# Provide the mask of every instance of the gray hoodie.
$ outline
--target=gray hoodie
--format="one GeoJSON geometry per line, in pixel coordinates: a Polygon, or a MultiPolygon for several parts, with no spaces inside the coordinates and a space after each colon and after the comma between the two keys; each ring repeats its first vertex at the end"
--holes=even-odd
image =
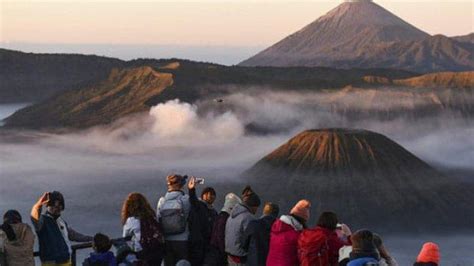
{"type": "Polygon", "coordinates": [[[248,240],[249,239],[245,239],[244,240],[245,236],[244,232],[246,231],[248,225],[251,221],[256,220],[256,217],[251,213],[249,208],[241,203],[240,203],[235,206],[230,215],[226,223],[225,234],[225,251],[230,254],[236,256],[242,257],[247,256],[248,251],[243,248],[248,240]]]}
{"type": "MultiPolygon", "coordinates": [[[[185,194],[181,191],[170,191],[172,192],[167,192],[164,197],[161,197],[157,205],[157,215],[158,221],[160,218],[160,208],[163,203],[168,200],[174,200],[180,197],[182,202],[186,220],[188,219],[191,206],[189,199],[189,195],[185,194]]],[[[165,240],[172,241],[188,241],[189,237],[189,226],[186,226],[186,230],[183,233],[174,235],[165,236],[165,240]]]]}

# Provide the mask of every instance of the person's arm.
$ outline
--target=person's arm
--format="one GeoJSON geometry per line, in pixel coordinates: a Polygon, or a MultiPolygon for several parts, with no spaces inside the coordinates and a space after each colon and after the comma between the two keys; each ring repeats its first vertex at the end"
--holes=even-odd
{"type": "Polygon", "coordinates": [[[42,209],[43,205],[47,205],[49,201],[49,193],[47,192],[43,194],[33,206],[31,210],[30,217],[31,215],[31,220],[34,226],[36,231],[40,231],[42,227],[41,217],[42,209]]]}
{"type": "Polygon", "coordinates": [[[196,185],[194,176],[192,176],[188,182],[188,188],[189,200],[192,208],[195,208],[199,206],[199,200],[196,194],[196,192],[195,185],[196,185]]]}
{"type": "Polygon", "coordinates": [[[123,232],[122,236],[125,238],[127,237],[131,237],[136,236],[139,232],[140,221],[137,219],[133,217],[129,217],[123,227],[123,232]]]}
{"type": "Polygon", "coordinates": [[[345,224],[342,224],[342,231],[345,237],[346,237],[346,242],[345,240],[344,245],[352,245],[351,238],[352,232],[349,226],[345,224]]]}
{"type": "Polygon", "coordinates": [[[67,226],[69,240],[71,241],[78,242],[89,242],[93,241],[93,237],[81,234],[73,229],[71,227],[67,226]]]}
{"type": "Polygon", "coordinates": [[[163,203],[164,199],[164,197],[161,197],[158,202],[157,205],[156,214],[158,222],[159,221],[160,221],[161,214],[160,213],[160,208],[163,203]]]}

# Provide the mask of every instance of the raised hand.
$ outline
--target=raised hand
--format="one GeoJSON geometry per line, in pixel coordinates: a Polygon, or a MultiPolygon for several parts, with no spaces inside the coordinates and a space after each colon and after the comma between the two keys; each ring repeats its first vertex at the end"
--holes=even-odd
{"type": "Polygon", "coordinates": [[[194,189],[196,184],[196,178],[193,176],[191,176],[188,182],[188,189],[194,189]]]}

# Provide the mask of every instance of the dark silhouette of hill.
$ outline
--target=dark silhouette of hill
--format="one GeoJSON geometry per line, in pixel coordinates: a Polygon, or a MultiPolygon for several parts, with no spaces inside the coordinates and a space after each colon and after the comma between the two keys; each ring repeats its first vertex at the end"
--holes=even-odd
{"type": "Polygon", "coordinates": [[[371,68],[385,67],[399,69],[404,69],[419,72],[450,71],[461,71],[474,69],[474,47],[468,43],[462,43],[444,36],[431,36],[413,26],[371,1],[347,1],[308,25],[252,57],[240,63],[241,66],[320,66],[350,68],[358,67],[371,68]]]}
{"type": "Polygon", "coordinates": [[[26,53],[4,49],[0,49],[0,103],[17,102],[37,102],[45,99],[61,91],[89,86],[101,80],[105,79],[113,68],[125,66],[125,62],[118,59],[90,55],[68,54],[42,54],[26,53]]]}
{"type": "Polygon", "coordinates": [[[287,91],[317,91],[323,89],[334,89],[361,82],[365,75],[386,76],[391,79],[405,78],[415,75],[409,72],[378,69],[369,70],[363,69],[344,70],[324,68],[275,68],[269,67],[257,68],[231,67],[181,60],[135,60],[127,63],[130,67],[111,71],[109,77],[100,82],[78,89],[69,90],[37,104],[30,106],[18,111],[6,120],[6,127],[43,128],[54,128],[63,127],[84,128],[96,125],[109,123],[130,114],[146,111],[153,105],[175,99],[191,103],[205,99],[209,99],[256,88],[287,91]]]}
{"type": "MultiPolygon", "coordinates": [[[[69,90],[90,87],[107,78],[113,68],[126,68],[148,66],[160,68],[170,63],[178,61],[178,59],[141,59],[126,61],[111,58],[88,55],[66,54],[42,54],[26,53],[4,49],[0,49],[0,103],[31,102],[35,103],[45,100],[58,93],[69,90]]],[[[259,84],[285,86],[296,85],[310,87],[315,85],[319,87],[348,84],[348,81],[357,78],[362,73],[369,73],[380,76],[389,76],[393,78],[407,78],[415,74],[405,71],[395,71],[391,73],[385,69],[359,70],[355,69],[350,71],[321,68],[287,68],[289,69],[227,67],[220,65],[179,59],[180,66],[161,70],[171,72],[179,72],[180,83],[190,83],[187,85],[202,84],[222,85],[227,84],[259,84]]],[[[194,94],[187,97],[193,98],[194,94]]]]}
{"type": "Polygon", "coordinates": [[[241,176],[258,191],[271,191],[272,198],[279,198],[280,202],[291,202],[300,198],[308,198],[313,202],[318,212],[325,210],[334,210],[339,214],[342,220],[356,227],[363,226],[392,230],[417,231],[442,230],[459,226],[465,228],[474,222],[474,213],[471,207],[474,197],[471,186],[455,179],[444,176],[401,146],[383,135],[365,130],[343,129],[320,129],[303,131],[259,161],[241,176]],[[289,194],[294,195],[291,199],[287,198],[289,194]]]}

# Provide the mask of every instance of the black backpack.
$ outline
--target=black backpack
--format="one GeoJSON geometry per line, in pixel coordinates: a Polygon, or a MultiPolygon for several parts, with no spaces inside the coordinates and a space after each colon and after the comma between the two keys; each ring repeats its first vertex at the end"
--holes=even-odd
{"type": "Polygon", "coordinates": [[[163,249],[164,243],[164,237],[161,226],[154,216],[146,219],[140,219],[141,235],[140,243],[143,250],[148,251],[154,251],[158,250],[163,249]]]}

